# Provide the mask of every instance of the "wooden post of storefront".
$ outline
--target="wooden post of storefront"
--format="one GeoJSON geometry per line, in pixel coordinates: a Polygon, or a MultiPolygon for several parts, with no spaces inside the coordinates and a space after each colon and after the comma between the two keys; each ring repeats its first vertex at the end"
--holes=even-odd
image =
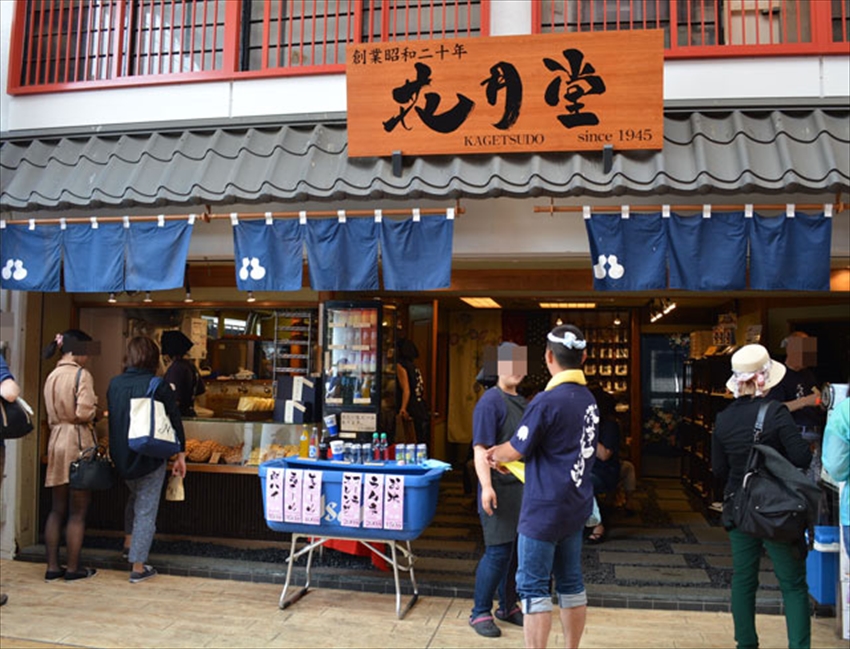
{"type": "Polygon", "coordinates": [[[635,474],[640,478],[642,459],[642,398],[640,344],[641,325],[639,309],[632,309],[629,320],[630,326],[630,375],[631,379],[629,384],[630,422],[629,430],[631,438],[631,460],[635,467],[635,474]]]}

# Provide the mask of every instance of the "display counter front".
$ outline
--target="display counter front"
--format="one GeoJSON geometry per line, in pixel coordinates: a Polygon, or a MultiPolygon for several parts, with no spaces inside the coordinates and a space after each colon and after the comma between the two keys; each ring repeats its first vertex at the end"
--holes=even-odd
{"type": "MultiPolygon", "coordinates": [[[[233,538],[281,541],[281,534],[270,530],[265,522],[258,465],[267,459],[284,458],[287,453],[296,454],[302,426],[272,422],[251,422],[222,419],[185,418],[183,422],[188,447],[202,447],[210,453],[204,461],[187,460],[187,475],[184,481],[185,500],[181,502],[161,501],[156,525],[158,534],[187,536],[200,538],[233,538]]],[[[90,535],[101,531],[123,531],[124,509],[129,493],[123,482],[119,481],[111,490],[92,492],[92,499],[87,518],[87,528],[90,535]]],[[[41,488],[42,534],[46,515],[50,510],[51,489],[41,488]]],[[[42,463],[41,482],[43,486],[46,466],[42,463]]],[[[196,450],[193,457],[197,460],[205,456],[196,450]]]]}

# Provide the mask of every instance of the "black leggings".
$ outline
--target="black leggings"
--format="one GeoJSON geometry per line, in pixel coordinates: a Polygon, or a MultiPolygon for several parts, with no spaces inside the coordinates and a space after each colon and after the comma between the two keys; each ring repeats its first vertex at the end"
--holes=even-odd
{"type": "Polygon", "coordinates": [[[70,573],[79,571],[79,562],[85,531],[85,523],[87,511],[91,498],[91,492],[86,490],[70,489],[68,483],[51,488],[52,496],[52,508],[48,516],[45,528],[45,543],[47,559],[47,570],[52,571],[60,571],[59,558],[59,547],[63,525],[67,517],[67,523],[65,531],[67,555],[67,569],[70,573]]]}

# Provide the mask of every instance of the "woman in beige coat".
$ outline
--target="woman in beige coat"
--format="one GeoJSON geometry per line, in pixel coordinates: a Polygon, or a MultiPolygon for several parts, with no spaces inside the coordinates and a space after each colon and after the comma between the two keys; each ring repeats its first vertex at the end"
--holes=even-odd
{"type": "Polygon", "coordinates": [[[81,331],[72,329],[60,334],[44,349],[43,358],[50,358],[59,350],[61,357],[56,367],[47,377],[44,388],[45,407],[50,428],[45,486],[52,489],[52,505],[45,528],[45,542],[47,558],[46,582],[63,579],[70,581],[92,577],[97,571],[93,568],[79,568],[79,561],[85,530],[85,520],[91,496],[90,491],[69,488],[69,469],[71,462],[77,460],[81,450],[92,446],[96,441],[93,424],[97,410],[97,400],[91,375],[84,367],[91,349],[91,337],[81,331]],[[67,565],[64,569],[59,562],[59,547],[62,529],[67,517],[66,533],[67,565]]]}

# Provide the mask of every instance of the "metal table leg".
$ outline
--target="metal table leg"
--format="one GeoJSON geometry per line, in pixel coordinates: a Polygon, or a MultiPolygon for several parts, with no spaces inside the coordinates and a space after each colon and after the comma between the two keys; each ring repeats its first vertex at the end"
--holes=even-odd
{"type": "Polygon", "coordinates": [[[373,553],[379,556],[392,565],[396,595],[396,613],[399,620],[403,619],[406,614],[418,602],[418,586],[416,582],[414,570],[415,557],[408,540],[402,546],[396,540],[377,541],[354,539],[350,537],[304,537],[309,539],[308,544],[296,552],[296,544],[301,535],[293,533],[285,583],[280,596],[279,609],[285,609],[299,600],[309,591],[310,584],[313,550],[333,538],[342,538],[346,540],[355,540],[363,544],[373,553]],[[307,552],[306,584],[287,599],[287,592],[291,582],[292,572],[295,561],[307,552]],[[399,570],[408,572],[413,590],[411,597],[404,607],[402,607],[401,590],[399,575],[399,570]],[[390,551],[389,556],[372,543],[388,544],[390,551]]]}
{"type": "Polygon", "coordinates": [[[288,564],[286,577],[279,601],[279,608],[284,609],[295,603],[309,592],[311,575],[312,559],[314,548],[323,544],[326,539],[322,538],[312,540],[303,548],[296,552],[296,544],[301,535],[293,534],[291,541],[290,555],[287,561],[288,564]],[[306,583],[300,590],[287,599],[286,596],[290,583],[294,564],[297,559],[301,557],[304,553],[308,553],[306,569],[306,583]]]}

